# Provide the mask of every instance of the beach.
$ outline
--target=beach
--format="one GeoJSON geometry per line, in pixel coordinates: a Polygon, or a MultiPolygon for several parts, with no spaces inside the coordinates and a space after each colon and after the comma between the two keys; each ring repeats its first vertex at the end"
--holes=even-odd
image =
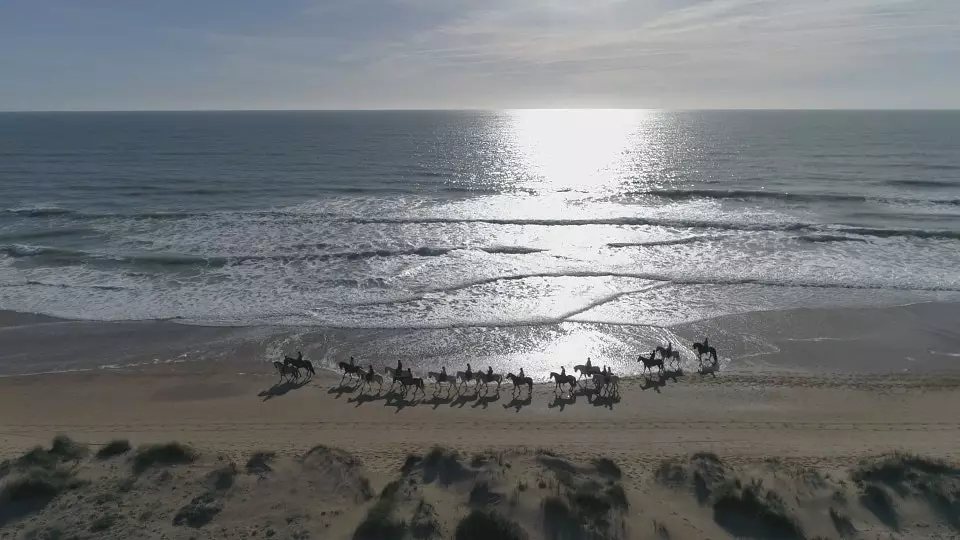
{"type": "MultiPolygon", "coordinates": [[[[916,493],[887,487],[898,519],[896,528],[858,500],[866,484],[852,480],[867,463],[880,463],[894,452],[949,462],[960,460],[960,371],[951,362],[957,349],[955,304],[925,304],[882,309],[757,313],[710,320],[670,329],[680,335],[726,328],[731,334],[750,328],[765,334],[778,350],[749,350],[749,338],[721,350],[720,372],[699,373],[695,364],[656,375],[624,378],[616,395],[594,395],[583,387],[570,393],[540,381],[529,391],[504,384],[501,390],[448,392],[428,384],[422,394],[359,390],[320,362],[320,373],[305,383],[283,383],[261,353],[269,347],[257,341],[222,341],[231,330],[172,325],[183,339],[166,338],[174,352],[122,366],[0,378],[0,456],[11,459],[61,433],[95,451],[115,440],[128,440],[134,447],[176,441],[198,452],[195,463],[170,465],[183,490],[134,488],[118,507],[69,505],[57,499],[19,524],[21,530],[43,529],[52,523],[90,520],[90,516],[152,505],[160,515],[141,531],[128,518],[119,519],[113,533],[139,537],[209,535],[245,537],[272,529],[283,535],[305,534],[325,538],[372,537],[356,533],[380,492],[398,478],[418,477],[397,499],[396,519],[410,525],[418,519],[417,500],[430,500],[438,537],[453,537],[457,523],[478,506],[465,497],[482,484],[506,497],[520,484],[531,486],[522,503],[499,502],[489,506],[518,521],[532,537],[554,538],[543,515],[543,501],[572,488],[551,468],[552,458],[572,465],[578,483],[604,480],[591,464],[601,457],[615,463],[630,506],[609,511],[619,529],[605,538],[648,538],[662,526],[672,538],[727,537],[738,530],[709,509],[719,501],[698,499],[694,488],[675,487],[661,478],[666,468],[722,470],[727,480],[759,481],[786,501],[783,507],[809,538],[816,530],[835,538],[835,524],[810,509],[832,507],[847,517],[861,539],[890,533],[905,538],[948,538],[954,531],[951,521],[916,493]],[[328,490],[311,504],[253,473],[240,470],[236,486],[215,497],[223,513],[202,528],[170,524],[176,510],[203,491],[211,473],[227,463],[243,464],[260,451],[273,453],[276,471],[299,489],[328,490]],[[460,457],[466,476],[444,484],[423,470],[400,472],[411,456],[428,456],[435,446],[460,457]],[[217,333],[213,357],[175,360],[184,342],[217,333]],[[267,509],[280,503],[306,512],[295,521],[278,522],[267,509]],[[372,496],[340,488],[352,474],[370,483],[372,496]],[[803,478],[812,471],[827,481],[815,490],[803,478]],[[832,501],[837,491],[851,498],[842,504],[832,501]],[[705,462],[703,455],[715,456],[723,466],[705,462]],[[269,505],[249,502],[254,493],[269,505]]],[[[66,339],[101,339],[112,334],[146,335],[169,323],[93,324],[9,316],[0,334],[7,349],[26,335],[49,335],[53,324],[66,339]],[[101,332],[76,330],[77,324],[97,327],[101,332]]],[[[108,489],[127,474],[131,457],[107,462],[90,458],[79,470],[98,479],[90,489],[108,489]]],[[[141,483],[163,474],[164,467],[134,476],[141,483]]],[[[950,502],[951,473],[942,475],[950,502]]],[[[76,345],[66,341],[56,346],[65,351],[76,345]]],[[[103,365],[116,366],[116,358],[103,358],[103,365]]],[[[780,537],[771,530],[758,537],[780,537]]]]}
{"type": "Polygon", "coordinates": [[[505,111],[410,111],[1,114],[0,126],[0,536],[30,540],[66,538],[440,538],[474,539],[949,538],[960,532],[960,277],[957,113],[913,111],[801,111],[509,110],[505,111]],[[357,387],[337,366],[351,360],[380,374],[399,363],[427,381],[422,391],[357,387]],[[437,389],[428,373],[465,371],[528,374],[533,387],[437,389]],[[550,381],[552,371],[575,375],[586,362],[613,370],[620,386],[597,393],[589,381],[558,390],[550,381]],[[302,354],[317,375],[297,382],[283,380],[271,363],[302,354]],[[660,346],[679,353],[651,372],[639,360],[660,346]],[[718,361],[702,363],[691,346],[709,339],[718,361]]]}

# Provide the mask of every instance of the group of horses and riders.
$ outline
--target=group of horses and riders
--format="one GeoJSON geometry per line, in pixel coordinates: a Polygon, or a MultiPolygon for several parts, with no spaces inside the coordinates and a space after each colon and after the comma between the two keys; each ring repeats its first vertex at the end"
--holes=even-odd
{"type": "Polygon", "coordinates": [[[303,377],[312,377],[316,372],[311,362],[303,358],[302,352],[298,351],[296,358],[285,356],[283,362],[275,361],[273,363],[274,368],[279,372],[281,379],[286,377],[295,382],[301,378],[300,369],[304,370],[306,373],[303,377]]]}
{"type": "MultiPolygon", "coordinates": [[[[505,376],[494,372],[490,366],[484,371],[474,371],[468,362],[466,371],[459,371],[454,375],[448,374],[445,366],[438,372],[428,372],[428,378],[435,381],[437,393],[446,383],[448,396],[453,388],[459,393],[469,383],[473,383],[476,392],[481,385],[488,391],[490,383],[495,383],[498,391],[504,379],[510,379],[516,392],[523,386],[527,387],[528,393],[532,392],[533,382],[532,377],[526,376],[522,367],[517,375],[509,373],[505,376]]],[[[559,373],[551,372],[549,378],[555,382],[555,391],[562,390],[566,384],[571,392],[585,378],[593,383],[593,390],[599,394],[604,392],[616,394],[619,390],[619,377],[607,366],[595,366],[589,357],[586,363],[573,368],[580,376],[568,375],[563,366],[559,373]]],[[[361,392],[377,382],[379,391],[383,389],[384,377],[375,372],[371,363],[365,370],[351,355],[349,362],[339,362],[338,367],[343,373],[341,380],[355,376],[359,382],[361,392]]],[[[384,374],[392,378],[391,391],[398,383],[404,395],[411,387],[415,393],[424,393],[424,378],[414,376],[410,368],[403,369],[402,361],[398,359],[396,368],[384,367],[384,374]]],[[[672,342],[668,342],[667,347],[657,346],[648,356],[640,355],[637,360],[643,364],[643,373],[651,372],[658,367],[658,372],[662,377],[665,361],[680,361],[680,352],[673,349],[672,342]]],[[[315,371],[310,361],[304,359],[299,350],[296,358],[285,356],[283,362],[273,362],[281,377],[297,382],[301,377],[301,369],[306,371],[306,377],[314,375],[315,371]]],[[[714,370],[719,365],[716,349],[710,345],[706,337],[702,343],[698,342],[692,346],[702,367],[704,354],[712,361],[714,370]]]]}

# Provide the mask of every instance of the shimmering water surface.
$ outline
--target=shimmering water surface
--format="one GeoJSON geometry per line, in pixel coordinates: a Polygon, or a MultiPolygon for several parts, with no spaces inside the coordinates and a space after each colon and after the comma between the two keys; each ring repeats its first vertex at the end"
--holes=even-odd
{"type": "Polygon", "coordinates": [[[729,313],[797,307],[871,306],[960,297],[960,114],[939,112],[755,112],[517,111],[511,112],[152,113],[0,114],[0,309],[96,320],[167,319],[202,325],[283,325],[331,336],[352,332],[343,344],[330,337],[321,349],[331,358],[358,350],[369,356],[440,360],[447,357],[525,358],[551,365],[592,355],[622,357],[671,335],[665,326],[729,313]]]}

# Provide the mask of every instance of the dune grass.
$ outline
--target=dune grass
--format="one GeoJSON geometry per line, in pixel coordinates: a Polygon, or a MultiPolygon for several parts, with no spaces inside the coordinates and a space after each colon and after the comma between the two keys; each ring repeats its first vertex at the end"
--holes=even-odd
{"type": "Polygon", "coordinates": [[[757,486],[751,485],[741,489],[729,488],[717,496],[713,505],[715,522],[737,538],[777,538],[785,540],[794,539],[802,539],[804,536],[798,520],[786,511],[779,496],[771,492],[763,495],[757,486]]]}
{"type": "Polygon", "coordinates": [[[529,536],[517,523],[495,512],[475,509],[459,522],[455,531],[455,540],[526,540],[529,536]]]}
{"type": "Polygon", "coordinates": [[[193,449],[188,446],[175,442],[168,442],[170,443],[146,445],[141,446],[137,449],[133,459],[133,471],[138,474],[143,472],[152,467],[167,466],[192,463],[197,459],[198,455],[193,449]]]}
{"type": "Polygon", "coordinates": [[[276,455],[273,451],[257,451],[250,456],[245,465],[245,469],[248,474],[262,474],[271,471],[270,463],[275,459],[276,455]]]}
{"type": "Polygon", "coordinates": [[[401,486],[399,481],[393,481],[384,487],[377,502],[371,507],[364,519],[353,533],[353,540],[400,540],[404,538],[408,529],[407,523],[400,520],[395,520],[393,516],[401,486]]]}
{"type": "Polygon", "coordinates": [[[132,447],[128,440],[117,439],[109,442],[98,450],[95,457],[100,460],[104,460],[125,454],[131,450],[132,447]]]}

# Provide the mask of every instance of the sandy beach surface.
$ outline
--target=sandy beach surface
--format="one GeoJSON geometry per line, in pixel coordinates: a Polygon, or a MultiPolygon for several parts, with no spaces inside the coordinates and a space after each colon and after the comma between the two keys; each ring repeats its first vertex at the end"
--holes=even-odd
{"type": "MultiPolygon", "coordinates": [[[[61,458],[55,444],[44,466],[84,478],[85,485],[23,503],[1,494],[0,529],[4,537],[51,538],[68,530],[85,537],[461,538],[460,524],[472,514],[503,517],[532,538],[889,538],[948,538],[960,533],[960,470],[950,464],[960,460],[960,370],[951,369],[953,335],[930,329],[941,340],[906,360],[900,348],[878,346],[878,331],[895,342],[891,327],[918,336],[917,310],[937,310],[937,321],[948,308],[928,307],[899,312],[894,323],[873,312],[873,327],[837,314],[848,326],[828,325],[846,338],[838,340],[811,326],[819,317],[774,342],[795,345],[725,360],[719,373],[698,373],[695,368],[621,380],[618,395],[593,395],[585,386],[573,392],[559,392],[551,385],[454,392],[428,384],[423,394],[360,390],[324,369],[305,383],[280,382],[268,363],[245,360],[183,363],[0,378],[0,458],[9,460],[0,471],[5,486],[37,469],[21,455],[63,433],[85,449],[84,457],[61,458]],[[138,468],[138,446],[171,441],[184,444],[197,453],[191,459],[138,468]],[[90,456],[113,440],[129,440],[135,449],[104,461],[90,456]],[[207,521],[186,522],[180,512],[190,506],[215,508],[207,521]],[[403,528],[397,537],[385,529],[362,529],[374,517],[403,528]],[[210,475],[227,468],[230,486],[210,487],[210,475]],[[256,452],[269,452],[271,467],[250,467],[256,452]],[[595,508],[583,493],[607,494],[611,499],[595,508]],[[823,368],[830,353],[839,359],[833,369],[823,368]],[[817,357],[806,370],[800,355],[817,357]],[[866,369],[874,359],[886,369],[866,369]],[[610,494],[622,489],[625,499],[610,494]]],[[[703,323],[731,327],[739,323],[733,319],[703,323]]],[[[679,327],[678,336],[703,330],[679,327]]]]}

